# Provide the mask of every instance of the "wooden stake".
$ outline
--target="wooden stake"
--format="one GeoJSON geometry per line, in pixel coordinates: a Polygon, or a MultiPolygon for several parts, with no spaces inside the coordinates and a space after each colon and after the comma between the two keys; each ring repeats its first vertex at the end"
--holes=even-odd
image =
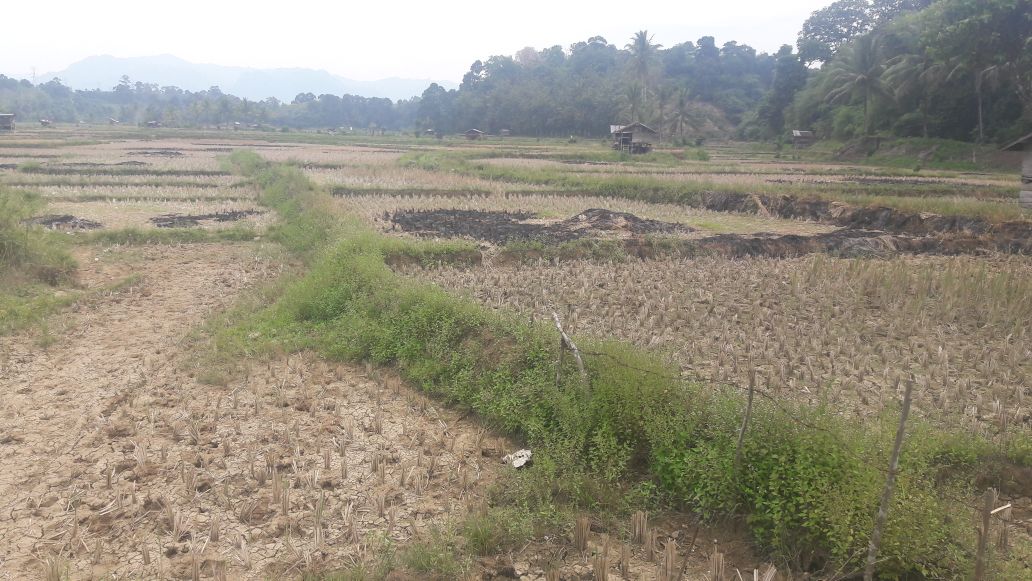
{"type": "Polygon", "coordinates": [[[755,387],[756,373],[754,368],[750,375],[747,405],[740,430],[735,452],[734,465],[737,472],[739,466],[744,439],[750,418],[751,414],[755,387]]]}
{"type": "Polygon", "coordinates": [[[888,473],[872,536],[870,541],[866,565],[864,572],[864,581],[873,581],[875,566],[884,527],[888,517],[888,513],[894,491],[896,476],[898,471],[899,457],[904,439],[906,423],[909,413],[914,381],[910,380],[906,384],[900,420],[890,461],[888,473]]]}
{"type": "MultiPolygon", "coordinates": [[[[580,373],[583,379],[587,380],[587,373],[579,350],[573,341],[564,330],[557,313],[553,311],[552,315],[554,323],[560,334],[561,340],[561,344],[571,351],[576,361],[580,373]]],[[[562,348],[559,352],[562,353],[562,348]]]]}
{"type": "Polygon", "coordinates": [[[990,533],[991,518],[997,498],[997,494],[994,489],[990,488],[986,490],[984,497],[984,504],[982,512],[982,526],[979,532],[976,559],[976,566],[974,578],[975,581],[985,581],[988,577],[988,544],[990,533]]]}

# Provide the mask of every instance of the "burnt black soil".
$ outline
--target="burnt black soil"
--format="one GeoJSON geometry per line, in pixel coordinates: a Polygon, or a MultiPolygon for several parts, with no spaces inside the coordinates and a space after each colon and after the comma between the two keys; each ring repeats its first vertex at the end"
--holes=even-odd
{"type": "Polygon", "coordinates": [[[112,163],[84,162],[76,162],[60,164],[61,167],[77,167],[75,168],[84,167],[137,167],[149,165],[147,164],[149,163],[135,160],[112,163]]]}
{"type": "Polygon", "coordinates": [[[158,148],[156,149],[138,149],[133,151],[133,155],[161,157],[178,157],[185,154],[180,150],[168,148],[158,148]]]}
{"type": "Polygon", "coordinates": [[[562,243],[585,238],[594,238],[617,234],[636,236],[651,234],[674,234],[690,232],[690,228],[684,225],[639,218],[632,214],[594,208],[560,222],[545,224],[525,222],[535,217],[531,212],[501,212],[451,209],[399,211],[386,217],[401,231],[423,237],[471,238],[500,245],[522,242],[562,243]]]}
{"type": "MultiPolygon", "coordinates": [[[[761,234],[754,235],[725,234],[694,240],[677,241],[673,253],[680,256],[713,255],[728,257],[759,257],[788,258],[814,253],[824,253],[842,257],[887,256],[898,254],[929,254],[946,255],[969,254],[985,250],[982,243],[977,237],[911,237],[870,230],[843,229],[833,232],[810,236],[761,234]]],[[[642,254],[631,248],[627,248],[631,254],[642,254]]]]}
{"type": "Polygon", "coordinates": [[[702,207],[714,211],[764,214],[787,219],[802,219],[839,226],[851,230],[868,230],[908,237],[927,237],[930,244],[945,244],[951,246],[973,246],[980,249],[1032,255],[1032,222],[1018,221],[996,223],[980,218],[961,216],[948,216],[926,213],[909,213],[886,207],[860,207],[818,199],[803,199],[785,195],[734,194],[728,193],[708,193],[703,196],[702,207]]]}
{"type": "Polygon", "coordinates": [[[234,211],[218,212],[207,214],[190,215],[184,214],[166,214],[157,216],[150,218],[150,222],[160,228],[174,228],[199,226],[201,222],[206,221],[222,222],[235,221],[254,215],[260,215],[266,213],[261,210],[238,210],[234,211]]]}
{"type": "Polygon", "coordinates": [[[97,229],[102,227],[101,223],[91,220],[70,215],[61,215],[54,214],[34,217],[24,221],[25,224],[40,225],[49,229],[66,231],[87,230],[97,229]]]}

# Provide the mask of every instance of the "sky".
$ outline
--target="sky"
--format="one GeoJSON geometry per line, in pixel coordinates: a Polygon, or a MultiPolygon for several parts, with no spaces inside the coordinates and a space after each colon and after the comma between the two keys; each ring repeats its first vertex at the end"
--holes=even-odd
{"type": "Polygon", "coordinates": [[[120,57],[172,54],[192,62],[260,68],[293,67],[321,69],[355,80],[373,80],[389,77],[459,81],[474,60],[500,54],[511,55],[527,45],[538,49],[559,45],[564,47],[599,34],[621,48],[637,30],[647,29],[655,41],[667,47],[707,35],[716,37],[717,45],[733,40],[770,53],[783,44],[793,44],[805,18],[833,0],[729,0],[700,2],[696,0],[591,1],[522,0],[518,2],[374,0],[290,3],[261,1],[177,0],[173,2],[50,0],[45,5],[32,2],[5,2],[0,48],[0,73],[20,78],[40,77],[89,56],[107,54],[120,57]]]}

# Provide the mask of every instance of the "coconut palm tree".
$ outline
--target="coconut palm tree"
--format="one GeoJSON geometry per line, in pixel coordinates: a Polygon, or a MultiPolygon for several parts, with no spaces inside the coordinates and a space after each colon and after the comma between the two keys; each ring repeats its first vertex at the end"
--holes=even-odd
{"type": "Polygon", "coordinates": [[[917,94],[922,122],[923,137],[928,137],[928,114],[932,98],[949,76],[949,68],[945,63],[939,62],[927,55],[906,54],[898,56],[888,61],[883,77],[888,86],[892,87],[895,98],[900,99],[917,94]]]}
{"type": "Polygon", "coordinates": [[[673,112],[673,121],[677,129],[678,136],[684,138],[684,127],[686,123],[691,117],[692,113],[691,111],[692,105],[690,92],[688,88],[681,88],[676,95],[676,100],[673,112]]]}
{"type": "Polygon", "coordinates": [[[647,30],[642,30],[635,33],[630,42],[625,47],[631,54],[633,67],[639,84],[641,89],[641,102],[645,103],[647,96],[647,84],[649,73],[653,63],[656,58],[658,49],[663,47],[659,44],[653,44],[652,40],[653,36],[649,35],[647,30]]]}
{"type": "Polygon", "coordinates": [[[863,104],[864,136],[870,135],[870,103],[874,97],[889,96],[889,91],[883,79],[883,75],[886,69],[881,53],[880,39],[876,35],[868,34],[857,38],[851,45],[840,50],[839,56],[830,65],[826,85],[825,100],[832,104],[848,103],[857,98],[861,99],[863,104]]]}

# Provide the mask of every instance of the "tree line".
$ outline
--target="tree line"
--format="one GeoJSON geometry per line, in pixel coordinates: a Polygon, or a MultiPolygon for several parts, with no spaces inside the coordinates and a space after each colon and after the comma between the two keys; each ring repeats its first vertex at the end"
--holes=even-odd
{"type": "Polygon", "coordinates": [[[173,86],[162,86],[132,80],[123,76],[119,84],[110,90],[73,90],[56,79],[35,85],[26,80],[15,80],[0,74],[0,112],[11,112],[24,121],[47,119],[57,122],[106,122],[110,119],[123,123],[138,124],[157,122],[167,126],[195,127],[239,124],[281,127],[363,130],[404,130],[412,126],[418,99],[393,101],[389,99],[354,96],[300,94],[289,104],[272,97],[257,102],[224,93],[217,87],[199,91],[189,91],[173,86]]]}
{"type": "Polygon", "coordinates": [[[1002,142],[1032,131],[1032,0],[840,0],[815,13],[804,25],[799,44],[800,60],[824,61],[783,111],[793,126],[816,129],[820,135],[843,139],[874,134],[1002,142]]]}
{"type": "Polygon", "coordinates": [[[769,55],[732,40],[719,45],[712,35],[664,48],[643,29],[619,46],[598,35],[567,47],[525,48],[512,55],[475,60],[456,91],[433,84],[418,97],[399,101],[355,96],[300,94],[289,104],[271,98],[253,102],[223,93],[216,87],[194,92],[124,79],[110,91],[69,89],[56,79],[37,85],[0,76],[0,110],[13,111],[22,119],[46,118],[61,121],[117,119],[122,122],[192,126],[237,123],[306,128],[348,128],[450,134],[474,128],[490,133],[508,132],[529,136],[603,136],[611,125],[641,121],[660,131],[663,140],[681,142],[712,136],[775,140],[786,138],[791,129],[814,129],[821,138],[847,139],[871,135],[918,136],[980,141],[1002,141],[1032,130],[1032,0],[838,0],[815,12],[803,23],[797,42],[769,55]]]}

